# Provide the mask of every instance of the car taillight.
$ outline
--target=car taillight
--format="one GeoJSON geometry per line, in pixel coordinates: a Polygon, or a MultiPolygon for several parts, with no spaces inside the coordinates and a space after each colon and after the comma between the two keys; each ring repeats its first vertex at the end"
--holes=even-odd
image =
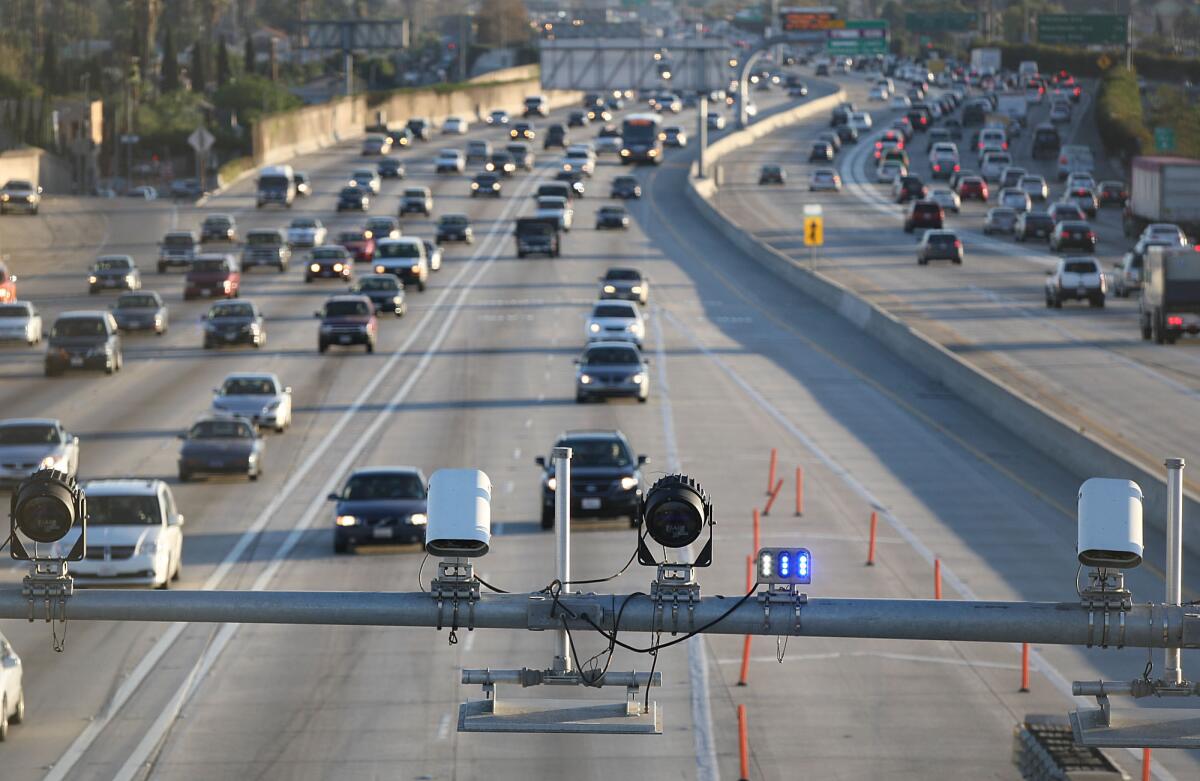
{"type": "Polygon", "coordinates": [[[1002,145],[1002,149],[1007,150],[1008,146],[1007,142],[1004,142],[1002,145]]]}
{"type": "Polygon", "coordinates": [[[963,245],[962,244],[961,240],[956,239],[954,242],[954,245],[956,249],[961,249],[963,245]]]}
{"type": "Polygon", "coordinates": [[[1168,326],[1172,326],[1181,327],[1183,324],[1183,318],[1180,316],[1168,316],[1167,321],[1168,326]]]}
{"type": "Polygon", "coordinates": [[[883,145],[881,141],[880,142],[876,142],[875,145],[876,149],[882,149],[883,145]]]}
{"type": "Polygon", "coordinates": [[[1059,162],[1059,163],[1064,165],[1068,162],[1065,156],[1064,157],[1060,157],[1059,162]]]}
{"type": "Polygon", "coordinates": [[[957,172],[960,170],[960,166],[956,164],[955,164],[953,168],[954,173],[955,172],[957,172]]]}
{"type": "Polygon", "coordinates": [[[934,164],[933,169],[933,171],[938,172],[940,172],[941,168],[939,164],[934,164]]]}

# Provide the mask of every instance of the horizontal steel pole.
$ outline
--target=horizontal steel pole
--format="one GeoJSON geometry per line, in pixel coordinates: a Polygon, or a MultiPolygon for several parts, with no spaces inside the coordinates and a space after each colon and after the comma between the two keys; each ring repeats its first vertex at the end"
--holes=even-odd
{"type": "MultiPolygon", "coordinates": [[[[1007,602],[859,599],[810,599],[801,608],[798,626],[794,603],[771,603],[768,615],[762,602],[752,597],[721,619],[738,597],[704,597],[690,610],[685,602],[658,607],[645,595],[563,595],[559,604],[579,617],[567,621],[572,628],[588,629],[584,614],[608,631],[624,601],[620,631],[682,633],[702,628],[705,633],[908,639],[1082,645],[1101,645],[1104,616],[1074,603],[1007,602]]],[[[428,593],[331,592],[78,590],[68,600],[67,617],[73,620],[406,626],[547,630],[560,628],[563,614],[545,594],[486,594],[472,607],[460,601],[456,613],[450,600],[441,604],[428,593]]],[[[1200,608],[1137,604],[1125,613],[1124,646],[1200,648],[1200,608]]],[[[28,618],[31,606],[18,589],[0,589],[0,618],[28,618]]],[[[1118,646],[1119,628],[1117,613],[1110,614],[1107,646],[1118,646]]],[[[45,619],[46,606],[40,599],[34,603],[34,618],[45,619]]]]}

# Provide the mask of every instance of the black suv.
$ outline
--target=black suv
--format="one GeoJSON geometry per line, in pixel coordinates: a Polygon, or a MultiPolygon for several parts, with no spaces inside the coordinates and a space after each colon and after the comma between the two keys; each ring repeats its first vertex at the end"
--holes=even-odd
{"type": "Polygon", "coordinates": [[[622,175],[614,178],[612,183],[610,197],[624,199],[636,199],[640,198],[642,193],[640,185],[638,181],[635,177],[627,175],[622,175]]]}
{"type": "Polygon", "coordinates": [[[259,349],[266,343],[266,333],[262,314],[254,303],[249,301],[221,301],[213,304],[208,312],[203,318],[203,349],[210,349],[222,345],[250,344],[259,349]]]}
{"type": "Polygon", "coordinates": [[[1058,154],[1061,144],[1061,138],[1057,129],[1050,123],[1042,123],[1035,130],[1032,145],[1032,155],[1033,159],[1053,158],[1058,154]]]}
{"type": "MultiPolygon", "coordinates": [[[[639,524],[638,510],[642,495],[642,476],[640,467],[650,461],[646,456],[634,454],[624,435],[618,430],[567,431],[558,437],[554,447],[571,447],[571,517],[629,517],[631,527],[639,524]]],[[[541,481],[542,501],[541,524],[543,529],[553,529],[556,482],[552,460],[539,456],[535,461],[543,470],[541,481]]]]}
{"type": "Polygon", "coordinates": [[[913,200],[905,220],[904,231],[911,234],[916,228],[939,229],[944,228],[944,212],[942,208],[937,202],[929,200],[913,200]]]}
{"type": "Polygon", "coordinates": [[[334,526],[333,551],[338,554],[351,552],[355,546],[374,543],[423,543],[425,538],[427,503],[426,479],[420,470],[413,467],[368,467],[355,470],[339,493],[331,493],[327,499],[336,503],[334,526]]]}
{"type": "Polygon", "coordinates": [[[569,137],[567,129],[563,124],[552,124],[547,129],[546,135],[543,144],[543,149],[558,148],[565,148],[568,142],[569,137]]]}
{"type": "Polygon", "coordinates": [[[45,376],[61,375],[67,368],[101,368],[108,374],[119,371],[123,364],[122,342],[117,324],[111,313],[104,311],[73,311],[60,314],[52,328],[45,358],[45,376]]]}
{"type": "Polygon", "coordinates": [[[1052,216],[1045,211],[1035,212],[1021,212],[1014,227],[1014,238],[1020,243],[1032,238],[1038,238],[1049,239],[1055,227],[1055,222],[1052,216]]]}

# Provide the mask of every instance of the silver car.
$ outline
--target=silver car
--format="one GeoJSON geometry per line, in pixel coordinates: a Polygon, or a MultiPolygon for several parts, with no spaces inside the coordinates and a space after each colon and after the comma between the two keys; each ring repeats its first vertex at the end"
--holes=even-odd
{"type": "Polygon", "coordinates": [[[0,341],[22,341],[31,347],[41,342],[43,325],[42,319],[35,305],[27,301],[15,301],[8,303],[0,304],[0,341]]]}
{"type": "Polygon", "coordinates": [[[292,423],[292,388],[283,385],[275,373],[233,373],[228,375],[220,388],[214,389],[212,408],[215,413],[233,414],[250,420],[261,428],[270,427],[278,433],[284,432],[292,423]]]}
{"type": "Polygon", "coordinates": [[[6,214],[12,211],[23,211],[28,214],[36,215],[39,211],[42,191],[42,187],[33,185],[31,182],[23,180],[9,180],[0,191],[0,214],[6,214]]]}
{"type": "Polygon", "coordinates": [[[537,198],[537,206],[534,216],[540,218],[548,218],[557,219],[561,231],[569,232],[573,222],[573,209],[565,198],[561,196],[542,196],[537,198]]]}
{"type": "Polygon", "coordinates": [[[67,433],[57,419],[24,418],[0,420],[0,488],[13,488],[28,476],[42,469],[53,469],[73,476],[77,473],[79,461],[79,438],[67,433]]]}
{"type": "Polygon", "coordinates": [[[1032,200],[1042,202],[1047,200],[1049,193],[1047,184],[1043,176],[1036,175],[1024,175],[1019,181],[1018,188],[1027,193],[1032,200]]]}
{"type": "Polygon", "coordinates": [[[1032,207],[1032,200],[1028,193],[1021,189],[1009,187],[1002,190],[999,195],[998,201],[999,205],[1011,208],[1019,212],[1029,211],[1032,207]]]}
{"type": "Polygon", "coordinates": [[[0,633],[0,741],[6,741],[10,724],[20,724],[24,722],[26,714],[23,686],[23,670],[22,661],[6,638],[0,633]]]}
{"type": "Polygon", "coordinates": [[[629,301],[600,300],[596,302],[585,324],[585,336],[590,341],[633,341],[640,349],[645,337],[645,325],[637,304],[629,301]]]}
{"type": "Polygon", "coordinates": [[[312,247],[319,246],[325,243],[327,236],[327,230],[319,219],[311,217],[297,217],[292,220],[287,230],[287,242],[293,247],[312,247]]]}
{"type": "Polygon", "coordinates": [[[377,171],[372,169],[360,169],[354,171],[349,181],[349,185],[357,187],[361,189],[369,190],[372,195],[379,195],[381,188],[381,179],[377,171]]]}
{"type": "Polygon", "coordinates": [[[959,195],[949,188],[943,187],[931,189],[928,198],[934,201],[945,210],[956,214],[960,211],[961,205],[961,200],[959,195]]]}
{"type": "Polygon", "coordinates": [[[995,207],[988,210],[984,221],[983,232],[986,236],[993,233],[1012,234],[1015,228],[1018,216],[1018,212],[1014,209],[1009,207],[995,207]]]}
{"type": "Polygon", "coordinates": [[[649,392],[648,364],[636,346],[625,341],[598,341],[588,344],[580,358],[576,360],[576,403],[582,403],[597,398],[616,396],[632,397],[643,403],[648,400],[649,392]]]}
{"type": "Polygon", "coordinates": [[[621,267],[608,268],[605,275],[599,278],[601,284],[600,299],[604,300],[611,299],[635,301],[643,305],[648,304],[649,288],[649,278],[643,275],[638,269],[621,267]]]}

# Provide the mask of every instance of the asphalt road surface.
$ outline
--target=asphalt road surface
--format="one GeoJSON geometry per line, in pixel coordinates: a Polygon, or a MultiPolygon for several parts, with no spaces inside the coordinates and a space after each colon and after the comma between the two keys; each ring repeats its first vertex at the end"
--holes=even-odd
{"type": "MultiPolygon", "coordinates": [[[[1068,475],[813,302],[780,285],[693,215],[681,191],[693,150],[671,150],[662,168],[637,170],[646,190],[626,233],[594,231],[591,218],[621,166],[603,158],[558,259],[515,259],[511,219],[532,209],[528,193],[558,156],[539,152],[539,169],[510,180],[500,201],[470,201],[465,177],[435,177],[431,156],[456,138],[409,153],[409,181],[435,187],[435,212],[469,211],[477,243],[447,248],[446,264],[401,320],[382,319],[378,351],[317,353],[313,308],[339,284],[302,282],[299,263],[285,274],[251,272],[242,293],[266,310],[268,341],[264,347],[202,351],[198,319],[206,304],[182,302],[179,275],[152,273],[155,243],[168,228],[196,226],[207,211],[232,211],[242,228],[282,225],[294,214],[317,214],[332,227],[361,224],[361,216],[333,216],[335,191],[360,158],[351,144],[299,159],[318,192],[291,211],[255,210],[249,181],[212,198],[204,209],[149,202],[48,199],[41,217],[0,219],[0,237],[27,296],[47,314],[101,305],[85,291],[85,267],[100,252],[130,252],[172,307],[168,335],[129,337],[123,372],[43,378],[40,349],[5,348],[0,366],[0,401],[7,416],[58,416],[82,441],[82,477],[155,476],[170,481],[185,516],[183,588],[414,591],[435,569],[416,549],[396,547],[335,557],[331,544],[332,507],[323,498],[355,466],[378,464],[483,468],[495,484],[493,548],[477,571],[508,591],[541,589],[554,575],[553,536],[540,531],[537,457],[567,428],[619,427],[651,461],[649,477],[681,469],[702,481],[716,504],[716,562],[699,575],[705,594],[741,594],[751,545],[751,508],[763,506],[769,449],[778,448],[785,493],[763,525],[763,544],[806,544],[815,554],[814,596],[932,597],[932,558],[942,560],[946,598],[1073,600],[1076,475],[1068,475]],[[176,435],[209,406],[212,387],[236,369],[271,369],[295,389],[295,427],[269,438],[263,479],[175,483],[176,435]],[[652,277],[648,340],[653,387],[649,403],[575,404],[572,368],[599,276],[609,265],[636,265],[652,277]],[[870,510],[881,514],[878,567],[863,568],[870,510]],[[789,501],[794,467],[805,468],[805,515],[795,518],[789,501]]],[[[1012,778],[1011,726],[1027,712],[1065,712],[1072,678],[1133,678],[1146,666],[1144,652],[1037,648],[1032,693],[1017,694],[1019,649],[1005,645],[831,640],[753,641],[749,687],[736,687],[742,638],[709,636],[661,652],[664,687],[652,694],[665,711],[662,737],[496,736],[456,733],[457,704],[482,693],[458,683],[460,667],[545,667],[552,655],[550,635],[495,631],[463,632],[451,647],[444,631],[403,629],[70,623],[65,654],[54,654],[47,625],[8,621],[0,625],[25,660],[29,715],[2,748],[3,779],[170,779],[737,778],[736,703],[747,703],[754,779],[794,779],[798,769],[840,778],[1012,778]]],[[[634,550],[627,523],[579,520],[573,525],[574,576],[601,577],[620,570],[634,550]]],[[[1163,778],[1194,778],[1198,763],[1183,752],[1158,752],[1163,778]]],[[[602,590],[647,591],[654,573],[635,566],[602,590]]],[[[1136,598],[1158,598],[1162,583],[1145,567],[1129,579],[1136,598]]],[[[395,214],[399,185],[386,183],[370,214],[395,214]]],[[[651,659],[619,652],[610,669],[649,669],[651,659]]],[[[602,638],[575,633],[581,658],[605,650],[602,638]]],[[[432,220],[405,218],[405,233],[432,235],[432,220]]]]}

